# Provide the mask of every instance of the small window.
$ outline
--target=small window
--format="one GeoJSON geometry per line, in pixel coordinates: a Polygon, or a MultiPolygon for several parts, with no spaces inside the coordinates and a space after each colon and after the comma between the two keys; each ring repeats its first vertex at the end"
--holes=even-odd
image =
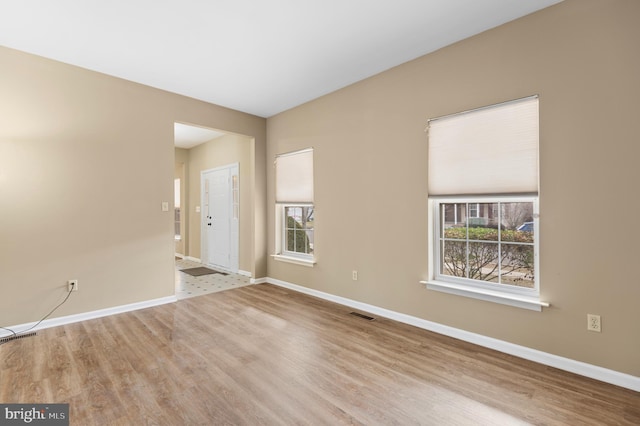
{"type": "Polygon", "coordinates": [[[314,254],[315,218],[313,183],[313,148],[278,155],[275,162],[276,186],[276,250],[275,259],[310,266],[315,264],[314,254]]]}
{"type": "Polygon", "coordinates": [[[468,203],[469,217],[472,218],[479,218],[479,203],[470,203],[469,205],[468,203]]]}

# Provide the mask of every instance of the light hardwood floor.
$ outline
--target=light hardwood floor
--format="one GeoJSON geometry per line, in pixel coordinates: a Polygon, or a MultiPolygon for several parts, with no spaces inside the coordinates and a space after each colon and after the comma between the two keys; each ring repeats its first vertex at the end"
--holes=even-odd
{"type": "Polygon", "coordinates": [[[382,318],[370,322],[349,314],[352,309],[263,283],[186,300],[171,304],[40,331],[37,336],[16,340],[0,346],[0,403],[69,403],[71,425],[296,425],[507,425],[530,424],[559,425],[640,425],[640,394],[541,365],[382,318]]]}

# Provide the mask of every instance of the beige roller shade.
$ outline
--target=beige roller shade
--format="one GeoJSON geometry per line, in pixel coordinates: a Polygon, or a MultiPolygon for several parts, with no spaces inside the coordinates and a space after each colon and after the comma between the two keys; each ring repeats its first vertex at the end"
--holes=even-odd
{"type": "Polygon", "coordinates": [[[313,148],[303,150],[279,155],[276,158],[276,202],[292,204],[299,203],[313,203],[314,198],[313,183],[313,148]]]}
{"type": "Polygon", "coordinates": [[[538,97],[534,96],[461,113],[430,120],[428,131],[429,138],[428,185],[430,195],[491,194],[516,193],[538,193],[538,156],[539,134],[538,97]]]}

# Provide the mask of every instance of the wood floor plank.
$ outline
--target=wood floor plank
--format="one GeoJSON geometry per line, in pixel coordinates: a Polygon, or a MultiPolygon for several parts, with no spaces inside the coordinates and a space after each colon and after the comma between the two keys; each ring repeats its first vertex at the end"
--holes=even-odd
{"type": "Polygon", "coordinates": [[[383,318],[368,321],[350,314],[352,309],[264,283],[185,300],[175,303],[40,331],[38,335],[0,345],[0,402],[47,403],[70,403],[71,425],[221,425],[522,425],[640,425],[640,394],[383,318]]]}

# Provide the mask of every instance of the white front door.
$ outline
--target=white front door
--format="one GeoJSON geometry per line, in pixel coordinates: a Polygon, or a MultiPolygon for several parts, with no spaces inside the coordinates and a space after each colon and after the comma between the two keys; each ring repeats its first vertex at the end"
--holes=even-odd
{"type": "Polygon", "coordinates": [[[202,172],[201,178],[202,184],[202,260],[205,264],[234,272],[238,271],[238,206],[234,206],[234,199],[238,199],[233,192],[234,183],[238,181],[238,164],[222,167],[202,172]]]}

